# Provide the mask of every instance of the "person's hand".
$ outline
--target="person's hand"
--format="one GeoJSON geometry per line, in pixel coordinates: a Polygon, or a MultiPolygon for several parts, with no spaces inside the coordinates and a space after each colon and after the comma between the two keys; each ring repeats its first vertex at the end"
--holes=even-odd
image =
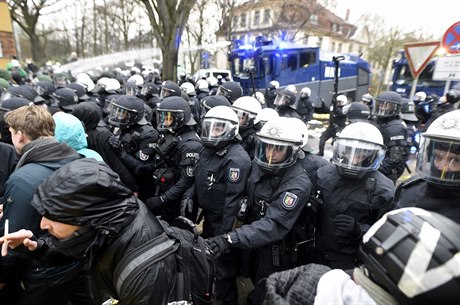
{"type": "Polygon", "coordinates": [[[32,240],[34,234],[29,230],[22,229],[20,230],[0,237],[0,244],[2,244],[1,255],[5,257],[8,253],[8,248],[14,249],[22,244],[27,247],[31,251],[36,250],[38,245],[36,241],[32,240]]]}
{"type": "Polygon", "coordinates": [[[227,252],[230,247],[230,244],[227,239],[228,239],[228,234],[225,234],[217,236],[206,239],[206,242],[208,245],[214,258],[216,258],[223,254],[223,253],[227,252]]]}
{"type": "Polygon", "coordinates": [[[115,151],[119,151],[121,148],[121,141],[118,137],[114,136],[111,136],[108,141],[111,146],[115,151]]]}
{"type": "Polygon", "coordinates": [[[152,197],[145,200],[145,203],[147,207],[151,210],[153,210],[159,207],[164,204],[164,201],[162,197],[160,196],[156,196],[158,197],[152,197]]]}
{"type": "Polygon", "coordinates": [[[348,215],[340,214],[335,217],[334,222],[336,227],[336,231],[335,233],[337,237],[342,238],[350,238],[350,237],[355,239],[359,238],[362,234],[362,232],[360,224],[352,217],[348,215]]]}
{"type": "Polygon", "coordinates": [[[3,204],[0,204],[0,221],[3,216],[3,204]]]}
{"type": "Polygon", "coordinates": [[[192,199],[188,197],[184,197],[186,198],[182,199],[180,209],[180,215],[182,216],[186,216],[187,212],[188,214],[192,213],[193,209],[193,205],[194,203],[192,199]]]}

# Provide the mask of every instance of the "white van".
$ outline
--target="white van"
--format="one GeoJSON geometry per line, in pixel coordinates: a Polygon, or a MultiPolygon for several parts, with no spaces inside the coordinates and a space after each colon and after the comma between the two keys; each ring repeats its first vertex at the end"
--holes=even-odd
{"type": "Polygon", "coordinates": [[[193,73],[193,77],[195,80],[206,78],[213,76],[213,77],[217,78],[218,75],[221,75],[224,80],[228,77],[230,78],[226,80],[232,80],[231,70],[219,69],[199,69],[194,75],[193,73]]]}

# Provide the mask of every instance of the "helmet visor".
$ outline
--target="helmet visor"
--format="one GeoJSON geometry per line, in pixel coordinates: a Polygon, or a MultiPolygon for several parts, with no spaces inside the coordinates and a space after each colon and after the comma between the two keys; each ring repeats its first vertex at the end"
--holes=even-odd
{"type": "Polygon", "coordinates": [[[365,171],[372,171],[377,170],[385,155],[385,151],[384,147],[378,144],[367,142],[361,140],[342,138],[343,139],[338,139],[334,142],[332,163],[343,168],[365,171]]]}
{"type": "Polygon", "coordinates": [[[229,121],[215,118],[204,118],[202,123],[201,140],[205,143],[210,143],[217,144],[222,141],[227,141],[231,140],[235,137],[236,133],[237,126],[233,123],[229,121]]]}
{"type": "Polygon", "coordinates": [[[221,95],[225,97],[230,100],[231,94],[232,91],[228,89],[221,85],[220,87],[219,85],[218,91],[217,89],[216,95],[221,95]]]}
{"type": "Polygon", "coordinates": [[[134,109],[128,109],[117,104],[113,102],[111,102],[110,112],[109,117],[109,123],[117,127],[128,126],[133,116],[137,116],[137,111],[134,109]]]}
{"type": "Polygon", "coordinates": [[[57,87],[64,87],[69,83],[66,77],[64,76],[57,76],[56,78],[55,76],[54,82],[57,87]]]}
{"type": "Polygon", "coordinates": [[[420,176],[429,181],[434,183],[446,185],[453,185],[457,186],[460,185],[460,142],[455,142],[439,138],[433,138],[422,136],[417,162],[417,172],[420,176]]]}
{"type": "Polygon", "coordinates": [[[384,117],[390,117],[394,116],[399,115],[401,105],[394,103],[383,101],[376,100],[375,105],[375,113],[377,116],[384,117]]]}
{"type": "Polygon", "coordinates": [[[255,154],[255,159],[257,164],[264,168],[269,169],[274,169],[285,168],[293,164],[297,160],[294,158],[295,152],[292,145],[294,144],[260,137],[256,139],[255,154]]]}
{"type": "Polygon", "coordinates": [[[176,95],[174,90],[173,89],[165,88],[167,87],[162,87],[160,97],[160,99],[163,99],[170,96],[174,96],[176,95]]]}
{"type": "Polygon", "coordinates": [[[137,87],[133,86],[129,86],[125,88],[125,94],[129,96],[135,96],[137,93],[137,87]]]}
{"type": "Polygon", "coordinates": [[[157,126],[158,130],[162,130],[175,129],[180,127],[184,124],[185,118],[185,113],[181,110],[180,110],[157,109],[156,116],[157,122],[157,126]]]}
{"type": "Polygon", "coordinates": [[[278,93],[274,101],[274,105],[276,106],[280,106],[287,105],[289,103],[290,99],[290,97],[281,93],[278,93]]]}
{"type": "Polygon", "coordinates": [[[239,120],[239,126],[242,127],[246,127],[250,126],[251,122],[251,119],[255,118],[253,117],[255,116],[246,111],[242,111],[244,110],[234,108],[235,111],[239,120]]]}

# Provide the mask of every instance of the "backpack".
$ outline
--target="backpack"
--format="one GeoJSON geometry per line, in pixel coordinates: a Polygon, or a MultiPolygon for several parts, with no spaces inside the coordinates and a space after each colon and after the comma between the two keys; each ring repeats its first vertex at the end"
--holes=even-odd
{"type": "Polygon", "coordinates": [[[213,288],[214,280],[214,263],[209,249],[204,239],[199,235],[196,229],[196,225],[185,217],[180,216],[175,221],[173,226],[168,226],[164,221],[162,224],[168,237],[175,240],[180,245],[175,253],[176,259],[176,272],[177,276],[176,291],[176,300],[185,300],[190,302],[195,305],[204,304],[212,304],[214,300],[213,288]]]}

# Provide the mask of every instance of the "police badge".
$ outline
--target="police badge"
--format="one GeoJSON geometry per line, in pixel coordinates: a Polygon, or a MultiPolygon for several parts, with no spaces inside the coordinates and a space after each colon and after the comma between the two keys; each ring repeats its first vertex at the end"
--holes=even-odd
{"type": "Polygon", "coordinates": [[[298,200],[297,194],[296,196],[295,194],[288,192],[286,192],[282,200],[282,205],[284,209],[290,210],[294,208],[295,207],[298,200]]]}
{"type": "Polygon", "coordinates": [[[240,169],[238,168],[231,168],[229,169],[228,178],[230,182],[238,182],[240,178],[240,169]]]}

